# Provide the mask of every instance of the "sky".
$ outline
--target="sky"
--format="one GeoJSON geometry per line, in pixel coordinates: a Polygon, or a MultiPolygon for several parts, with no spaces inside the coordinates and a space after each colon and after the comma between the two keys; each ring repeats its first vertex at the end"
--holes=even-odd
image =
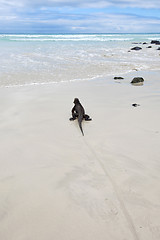
{"type": "Polygon", "coordinates": [[[0,33],[160,33],[160,0],[0,0],[0,33]]]}

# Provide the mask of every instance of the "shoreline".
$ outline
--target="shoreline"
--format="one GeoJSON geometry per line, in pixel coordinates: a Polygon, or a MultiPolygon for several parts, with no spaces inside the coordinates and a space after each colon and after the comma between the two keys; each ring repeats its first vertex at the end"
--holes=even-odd
{"type": "Polygon", "coordinates": [[[159,79],[157,73],[158,75],[160,71],[159,69],[149,70],[139,70],[133,69],[131,70],[126,71],[128,72],[123,72],[114,74],[112,73],[108,74],[105,76],[97,76],[88,78],[80,79],[67,80],[55,82],[56,81],[50,82],[36,82],[20,84],[10,85],[5,85],[0,86],[0,89],[7,88],[29,87],[36,86],[54,85],[69,84],[75,83],[92,82],[103,82],[107,81],[111,82],[111,80],[114,80],[113,83],[119,82],[120,83],[126,83],[132,80],[132,78],[140,76],[143,76],[148,78],[148,75],[156,74],[156,80],[158,80],[159,79]],[[119,77],[124,77],[123,81],[118,79],[116,80],[113,78],[118,76],[119,77]],[[125,79],[129,77],[129,81],[125,79]]]}
{"type": "Polygon", "coordinates": [[[60,39],[56,34],[53,38],[57,38],[57,42],[40,42],[45,38],[42,34],[41,38],[36,36],[37,41],[26,42],[30,39],[35,40],[31,34],[29,37],[22,36],[17,38],[12,35],[5,39],[0,39],[1,43],[0,78],[0,86],[21,85],[44,84],[47,82],[80,81],[79,80],[85,81],[99,77],[106,78],[115,74],[125,74],[135,69],[140,71],[142,70],[147,71],[159,69],[159,56],[158,45],[150,43],[152,38],[153,40],[155,36],[151,34],[146,35],[146,40],[140,35],[139,36],[133,34],[133,39],[125,40],[127,38],[121,34],[113,40],[113,37],[106,35],[102,37],[99,36],[95,37],[91,36],[87,38],[83,36],[68,37],[66,43],[66,37],[62,35],[60,39]],[[140,51],[130,50],[135,47],[139,47],[140,51]],[[83,39],[84,37],[84,41],[80,41],[83,39]],[[62,37],[63,41],[60,40],[62,37]]]}

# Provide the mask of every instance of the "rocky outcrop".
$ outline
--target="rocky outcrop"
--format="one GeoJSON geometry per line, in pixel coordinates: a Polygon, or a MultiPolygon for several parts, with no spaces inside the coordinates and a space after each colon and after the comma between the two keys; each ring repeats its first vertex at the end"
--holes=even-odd
{"type": "Polygon", "coordinates": [[[136,85],[142,85],[144,81],[145,80],[141,77],[137,77],[133,78],[133,80],[131,82],[131,84],[136,85]]]}
{"type": "Polygon", "coordinates": [[[151,43],[152,44],[160,45],[160,41],[158,40],[152,40],[151,43]]]}

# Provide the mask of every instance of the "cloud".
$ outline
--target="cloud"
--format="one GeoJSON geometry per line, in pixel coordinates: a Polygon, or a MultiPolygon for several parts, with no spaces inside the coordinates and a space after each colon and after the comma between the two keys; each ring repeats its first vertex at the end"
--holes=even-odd
{"type": "Polygon", "coordinates": [[[77,1],[73,0],[1,0],[0,5],[0,6],[20,8],[29,7],[27,8],[32,8],[36,7],[40,8],[45,7],[69,7],[88,8],[102,8],[111,6],[118,7],[128,7],[147,8],[159,8],[159,0],[140,0],[142,1],[136,0],[99,0],[101,1],[93,0],[81,0],[77,1]]]}
{"type": "Polygon", "coordinates": [[[18,23],[14,25],[17,25],[24,33],[24,28],[26,28],[28,32],[41,32],[51,32],[55,33],[59,32],[82,33],[80,32],[87,33],[102,33],[113,32],[118,33],[125,32],[123,33],[131,32],[135,33],[140,32],[158,32],[158,29],[160,29],[160,19],[145,18],[136,16],[117,14],[96,13],[89,15],[74,15],[70,16],[66,15],[62,17],[63,16],[59,16],[49,17],[48,18],[35,16],[34,18],[18,18],[12,19],[12,23],[18,23]]]}
{"type": "Polygon", "coordinates": [[[72,0],[2,0],[0,2],[0,32],[12,32],[16,31],[19,32],[54,32],[95,32],[99,33],[110,32],[159,32],[160,26],[160,14],[158,8],[159,4],[159,0],[120,0],[78,0],[80,1],[72,0]]]}

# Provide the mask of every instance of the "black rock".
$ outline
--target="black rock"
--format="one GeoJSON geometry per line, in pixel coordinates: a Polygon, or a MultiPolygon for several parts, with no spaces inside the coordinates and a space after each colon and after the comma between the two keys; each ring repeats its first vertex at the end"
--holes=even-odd
{"type": "Polygon", "coordinates": [[[131,105],[134,107],[140,106],[140,105],[135,103],[131,105]]]}
{"type": "Polygon", "coordinates": [[[151,44],[155,44],[157,41],[158,40],[151,40],[151,44]]]}
{"type": "Polygon", "coordinates": [[[124,79],[123,77],[114,77],[115,80],[119,80],[124,79]]]}
{"type": "Polygon", "coordinates": [[[135,51],[140,50],[143,48],[139,47],[134,47],[130,49],[133,50],[137,50],[135,51]]]}
{"type": "Polygon", "coordinates": [[[152,46],[148,46],[147,48],[152,48],[152,46]]]}
{"type": "Polygon", "coordinates": [[[137,77],[133,78],[133,80],[131,82],[131,84],[143,83],[144,81],[145,80],[141,77],[137,77]]]}
{"type": "Polygon", "coordinates": [[[156,50],[160,50],[160,46],[159,48],[156,50]]]}
{"type": "Polygon", "coordinates": [[[156,40],[152,40],[151,43],[152,44],[160,45],[160,41],[156,40]]]}
{"type": "Polygon", "coordinates": [[[145,42],[143,42],[143,44],[148,44],[145,42]]]}

